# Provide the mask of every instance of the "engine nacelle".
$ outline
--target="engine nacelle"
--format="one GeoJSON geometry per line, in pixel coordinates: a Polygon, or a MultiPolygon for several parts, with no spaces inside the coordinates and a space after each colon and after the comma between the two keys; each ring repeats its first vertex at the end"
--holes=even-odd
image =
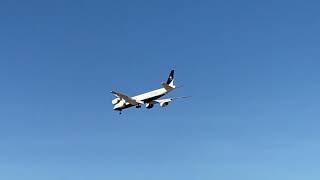
{"type": "Polygon", "coordinates": [[[153,108],[154,105],[153,104],[147,103],[146,106],[147,109],[149,109],[153,108]]]}
{"type": "Polygon", "coordinates": [[[112,104],[114,105],[119,103],[120,102],[120,98],[115,98],[117,99],[112,100],[112,104]]]}
{"type": "Polygon", "coordinates": [[[164,107],[168,105],[170,103],[168,102],[161,102],[160,105],[162,107],[164,107]]]}

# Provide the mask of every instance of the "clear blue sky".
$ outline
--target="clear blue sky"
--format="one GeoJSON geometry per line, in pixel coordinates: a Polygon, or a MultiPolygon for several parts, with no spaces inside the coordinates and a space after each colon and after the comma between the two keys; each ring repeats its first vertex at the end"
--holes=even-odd
{"type": "Polygon", "coordinates": [[[0,179],[7,180],[89,180],[139,180],[143,179],[158,180],[211,180],[215,179],[264,180],[318,180],[320,176],[320,112],[319,108],[320,96],[320,20],[319,1],[296,0],[262,1],[245,0],[191,1],[109,1],[101,0],[81,1],[5,0],[0,3],[0,179]],[[185,86],[168,97],[192,95],[191,99],[176,102],[163,109],[158,107],[151,110],[129,109],[120,116],[112,110],[110,90],[117,90],[130,95],[158,88],[173,66],[176,70],[176,83],[185,86]]]}

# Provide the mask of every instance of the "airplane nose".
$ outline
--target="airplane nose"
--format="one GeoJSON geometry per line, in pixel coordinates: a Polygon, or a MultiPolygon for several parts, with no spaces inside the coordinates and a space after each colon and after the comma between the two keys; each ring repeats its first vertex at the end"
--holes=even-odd
{"type": "Polygon", "coordinates": [[[116,104],[113,109],[113,110],[118,111],[120,111],[123,107],[123,105],[119,103],[120,104],[116,104]]]}

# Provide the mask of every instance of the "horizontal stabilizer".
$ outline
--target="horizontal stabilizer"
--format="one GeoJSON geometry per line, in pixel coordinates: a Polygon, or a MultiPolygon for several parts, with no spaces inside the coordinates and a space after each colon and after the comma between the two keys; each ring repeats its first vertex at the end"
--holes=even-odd
{"type": "Polygon", "coordinates": [[[168,91],[175,89],[175,86],[174,85],[170,85],[165,83],[162,83],[162,86],[168,91]]]}

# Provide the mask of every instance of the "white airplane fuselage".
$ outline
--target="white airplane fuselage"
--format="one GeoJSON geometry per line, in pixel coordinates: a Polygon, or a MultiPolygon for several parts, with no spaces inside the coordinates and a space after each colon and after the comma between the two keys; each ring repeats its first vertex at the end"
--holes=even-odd
{"type": "MultiPolygon", "coordinates": [[[[158,89],[132,97],[131,98],[137,101],[140,101],[146,104],[147,107],[152,107],[153,105],[151,104],[153,100],[155,100],[165,95],[169,92],[173,90],[174,88],[171,89],[161,88],[159,89],[158,89]]],[[[122,99],[118,98],[114,99],[113,101],[121,100],[116,104],[115,104],[113,109],[119,111],[120,111],[127,108],[134,106],[134,105],[131,104],[122,99]]],[[[137,107],[142,107],[139,105],[135,106],[137,107]]]]}
{"type": "Polygon", "coordinates": [[[134,106],[140,109],[141,105],[145,105],[147,109],[153,108],[154,104],[160,104],[161,108],[167,106],[170,101],[172,101],[172,99],[158,99],[161,97],[165,95],[176,88],[174,84],[174,71],[173,69],[170,73],[168,78],[166,82],[162,84],[162,88],[161,88],[132,97],[130,97],[124,94],[118,92],[112,91],[111,92],[116,98],[112,100],[112,104],[114,105],[113,109],[117,111],[120,111],[120,115],[122,110],[133,106],[134,106]]]}

